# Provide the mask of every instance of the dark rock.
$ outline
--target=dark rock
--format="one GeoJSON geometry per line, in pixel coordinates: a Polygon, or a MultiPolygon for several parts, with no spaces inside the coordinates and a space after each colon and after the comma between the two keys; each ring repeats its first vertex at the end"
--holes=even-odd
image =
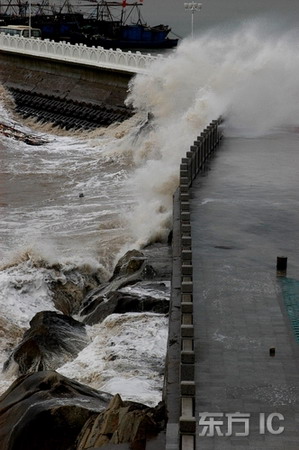
{"type": "Polygon", "coordinates": [[[46,143],[48,142],[44,140],[37,136],[30,135],[20,130],[18,130],[14,127],[12,127],[3,123],[0,123],[0,134],[13,139],[20,141],[22,141],[29,145],[38,146],[46,143]]]}
{"type": "Polygon", "coordinates": [[[79,314],[85,316],[91,313],[99,303],[104,301],[109,293],[117,291],[128,285],[145,280],[171,280],[171,251],[167,245],[154,245],[145,250],[145,254],[137,250],[133,250],[129,251],[120,259],[116,265],[112,276],[108,282],[104,283],[88,292],[82,302],[79,314]]]}
{"type": "Polygon", "coordinates": [[[80,312],[80,316],[84,317],[83,322],[86,324],[91,325],[102,322],[104,319],[115,311],[120,295],[116,292],[111,292],[104,296],[100,295],[92,299],[80,312]]]}
{"type": "Polygon", "coordinates": [[[25,374],[29,372],[55,369],[63,364],[68,360],[70,356],[74,357],[88,344],[88,340],[84,325],[68,316],[57,313],[53,311],[44,311],[36,314],[30,322],[30,328],[24,333],[22,341],[14,350],[4,365],[4,370],[8,369],[13,361],[17,363],[19,374],[25,374]]]}
{"type": "MultiPolygon", "coordinates": [[[[131,250],[126,253],[118,262],[115,267],[113,274],[109,281],[90,291],[86,296],[82,302],[79,314],[81,316],[86,316],[94,313],[100,304],[99,313],[96,317],[90,318],[91,322],[85,322],[88,323],[97,323],[101,321],[110,314],[116,312],[115,307],[118,303],[118,298],[115,298],[115,292],[128,285],[145,280],[151,280],[156,279],[159,275],[152,265],[146,264],[147,259],[142,252],[135,250],[131,250]],[[104,305],[108,298],[110,304],[104,305]]],[[[123,312],[132,312],[155,311],[155,307],[150,306],[142,306],[143,301],[138,300],[140,304],[137,309],[128,309],[124,308],[123,312]]],[[[165,308],[165,304],[162,309],[164,313],[165,308]]],[[[149,304],[150,300],[144,303],[149,304]]],[[[166,278],[164,273],[162,278],[166,278]]]]}
{"type": "Polygon", "coordinates": [[[146,258],[145,258],[143,253],[137,250],[130,250],[121,258],[116,265],[112,276],[110,280],[111,281],[118,277],[122,277],[131,275],[136,272],[140,270],[144,263],[146,258]]]}
{"type": "Polygon", "coordinates": [[[152,312],[162,314],[167,314],[169,310],[169,300],[165,299],[159,299],[151,297],[141,297],[135,296],[131,294],[123,294],[119,301],[116,308],[115,313],[138,312],[152,312]]]}
{"type": "Polygon", "coordinates": [[[146,442],[158,435],[159,432],[165,428],[166,418],[165,408],[162,402],[155,408],[150,408],[144,405],[132,402],[124,402],[117,393],[112,399],[107,409],[102,413],[93,415],[85,424],[78,438],[77,443],[76,450],[83,450],[93,448],[113,448],[113,445],[129,443],[132,450],[144,450],[146,447],[146,442]]]}
{"type": "Polygon", "coordinates": [[[141,296],[112,291],[105,296],[100,296],[92,300],[80,313],[84,317],[83,322],[89,325],[102,322],[106,317],[113,313],[142,312],[151,312],[163,314],[167,314],[169,310],[169,300],[162,298],[156,298],[148,296],[141,296]]]}
{"type": "Polygon", "coordinates": [[[69,379],[53,371],[46,371],[20,376],[0,398],[0,450],[62,450],[73,449],[77,437],[86,421],[94,414],[98,414],[106,408],[112,396],[106,393],[100,392],[69,379]]]}
{"type": "Polygon", "coordinates": [[[62,271],[62,267],[57,267],[56,271],[57,273],[57,279],[53,280],[48,284],[53,294],[53,302],[56,309],[67,315],[73,315],[78,313],[82,302],[88,292],[98,287],[101,281],[98,273],[89,273],[88,269],[62,271]]]}
{"type": "Polygon", "coordinates": [[[152,280],[156,278],[158,274],[157,273],[154,268],[150,265],[146,264],[143,268],[141,274],[142,279],[145,280],[152,280]]]}
{"type": "Polygon", "coordinates": [[[109,293],[116,291],[129,284],[135,283],[144,279],[153,279],[157,273],[151,267],[145,264],[146,259],[140,251],[132,250],[126,253],[118,262],[116,265],[112,276],[108,282],[102,284],[94,289],[89,291],[82,302],[79,314],[83,316],[94,310],[94,306],[104,301],[109,293]]]}

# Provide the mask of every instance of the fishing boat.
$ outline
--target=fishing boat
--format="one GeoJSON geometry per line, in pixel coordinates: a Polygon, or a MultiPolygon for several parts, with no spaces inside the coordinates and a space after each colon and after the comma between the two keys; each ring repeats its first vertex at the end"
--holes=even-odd
{"type": "Polygon", "coordinates": [[[80,11],[76,10],[76,5],[71,4],[70,0],[66,0],[61,7],[50,5],[48,0],[38,3],[31,3],[29,11],[28,1],[16,0],[9,0],[5,4],[0,0],[0,24],[5,25],[30,25],[41,30],[42,39],[51,39],[57,41],[66,41],[73,44],[80,43],[90,46],[101,46],[105,48],[138,49],[159,49],[176,47],[179,38],[170,38],[171,27],[161,24],[149,27],[141,15],[142,0],[132,2],[125,0],[119,1],[87,0],[86,4],[80,5],[80,11]],[[84,14],[81,7],[88,7],[84,14]]]}

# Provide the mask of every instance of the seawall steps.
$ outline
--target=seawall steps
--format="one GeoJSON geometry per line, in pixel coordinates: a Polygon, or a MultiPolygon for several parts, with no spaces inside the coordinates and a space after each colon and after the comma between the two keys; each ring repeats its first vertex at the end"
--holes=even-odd
{"type": "Polygon", "coordinates": [[[10,88],[9,90],[13,97],[15,102],[17,112],[25,118],[33,118],[43,123],[47,122],[64,129],[69,130],[77,130],[82,129],[87,130],[91,130],[102,126],[106,127],[116,122],[121,122],[127,119],[133,115],[133,111],[129,108],[123,107],[118,107],[101,103],[101,104],[81,102],[53,95],[48,95],[17,88],[10,88]]]}

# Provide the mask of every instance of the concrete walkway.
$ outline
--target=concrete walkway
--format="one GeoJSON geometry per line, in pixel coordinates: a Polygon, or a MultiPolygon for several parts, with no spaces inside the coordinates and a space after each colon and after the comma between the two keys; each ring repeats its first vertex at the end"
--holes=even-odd
{"type": "Polygon", "coordinates": [[[196,373],[196,397],[195,414],[197,422],[196,450],[218,449],[299,450],[299,343],[296,336],[296,327],[299,323],[299,296],[299,135],[282,133],[280,135],[259,139],[225,138],[206,172],[198,176],[192,187],[191,215],[192,223],[196,373]],[[288,256],[288,269],[286,278],[276,277],[276,256],[288,256]],[[199,413],[208,412],[214,417],[207,416],[199,423],[199,413]],[[275,348],[275,356],[270,356],[270,348],[275,348]],[[292,306],[287,303],[291,299],[292,306]]]}

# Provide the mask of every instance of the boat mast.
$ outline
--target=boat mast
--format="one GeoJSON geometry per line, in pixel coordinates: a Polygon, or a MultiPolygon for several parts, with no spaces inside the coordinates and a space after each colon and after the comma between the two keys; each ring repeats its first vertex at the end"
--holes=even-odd
{"type": "MultiPolygon", "coordinates": [[[[12,15],[26,18],[29,13],[29,1],[19,0],[8,0],[8,2],[0,2],[0,14],[4,16],[7,15],[12,15]],[[28,10],[28,14],[27,13],[28,10]]],[[[49,0],[43,0],[42,2],[34,3],[31,2],[31,11],[32,15],[35,14],[44,14],[44,7],[49,7],[49,0]]]]}

